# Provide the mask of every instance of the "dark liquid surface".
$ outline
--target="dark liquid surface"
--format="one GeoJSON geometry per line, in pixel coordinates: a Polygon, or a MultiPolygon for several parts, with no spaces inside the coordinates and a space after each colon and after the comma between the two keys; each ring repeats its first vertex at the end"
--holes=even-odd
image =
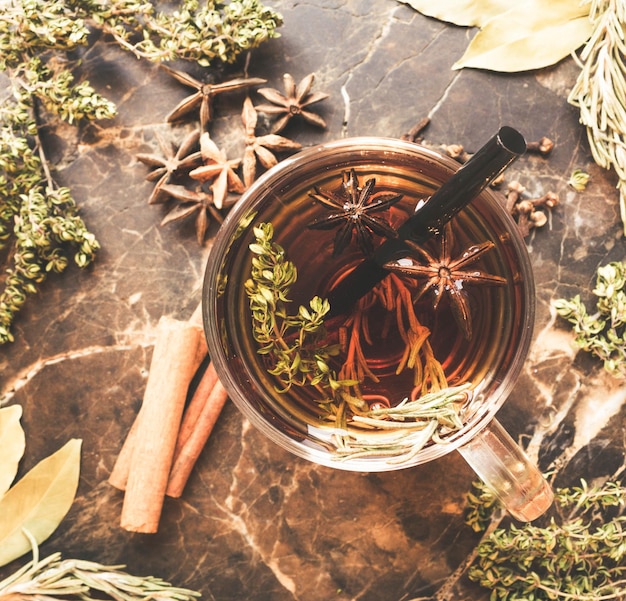
{"type": "MultiPolygon", "coordinates": [[[[220,301],[222,339],[234,376],[249,393],[248,401],[275,427],[297,439],[310,438],[311,427],[328,427],[319,408],[319,391],[311,387],[293,388],[286,395],[275,391],[276,383],[266,370],[266,365],[256,352],[257,344],[251,334],[251,316],[243,284],[250,276],[251,253],[246,249],[254,240],[252,226],[268,221],[274,225],[274,240],[285,249],[287,258],[298,268],[298,278],[290,292],[290,313],[296,313],[300,304],[306,305],[316,295],[326,297],[336,280],[364,258],[354,239],[341,256],[333,257],[334,230],[322,231],[309,228],[308,224],[329,214],[328,210],[310,197],[309,192],[315,186],[328,190],[340,188],[345,166],[338,165],[320,175],[303,178],[282,189],[278,187],[259,203],[231,247],[222,268],[226,283],[220,301]]],[[[483,217],[488,212],[479,199],[451,221],[453,236],[450,257],[457,258],[467,247],[491,240],[496,246],[471,265],[471,269],[506,278],[506,285],[463,282],[462,287],[470,306],[473,335],[468,341],[455,320],[448,300],[444,297],[433,310],[434,290],[427,289],[415,306],[419,321],[431,331],[429,339],[436,357],[442,365],[450,386],[470,382],[485,394],[497,387],[513,358],[525,310],[520,267],[513,247],[497,216],[483,217]]],[[[378,383],[367,380],[360,385],[364,394],[384,395],[395,405],[412,394],[413,377],[409,370],[397,376],[394,370],[405,346],[395,328],[385,326],[388,316],[379,308],[370,317],[372,344],[363,345],[369,366],[379,379],[378,383]]],[[[364,163],[356,166],[360,185],[372,177],[376,179],[375,191],[402,192],[402,200],[382,215],[396,228],[413,212],[417,203],[428,198],[437,184],[416,170],[392,164],[382,166],[364,163]]],[[[434,258],[441,254],[441,240],[435,237],[423,245],[434,258]]],[[[422,278],[411,284],[416,290],[426,279],[422,278]]],[[[383,240],[375,235],[374,242],[379,245],[383,240]]]]}

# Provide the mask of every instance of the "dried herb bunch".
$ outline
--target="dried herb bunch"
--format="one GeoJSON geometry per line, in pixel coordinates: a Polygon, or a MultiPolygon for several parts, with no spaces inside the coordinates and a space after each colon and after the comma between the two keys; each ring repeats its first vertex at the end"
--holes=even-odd
{"type": "Polygon", "coordinates": [[[86,81],[76,81],[73,70],[76,51],[90,43],[90,34],[95,28],[111,34],[119,45],[139,56],[157,61],[184,59],[207,65],[215,61],[233,62],[240,53],[276,35],[276,29],[282,22],[280,15],[255,0],[235,0],[227,5],[209,1],[202,8],[197,1],[184,0],[179,10],[171,13],[157,12],[151,3],[132,0],[120,0],[103,4],[89,0],[18,0],[0,4],[0,70],[6,72],[10,86],[9,94],[0,105],[0,259],[5,266],[0,281],[0,344],[13,340],[12,325],[29,294],[33,294],[49,273],[64,271],[71,258],[80,268],[92,263],[99,244],[83,221],[70,191],[56,182],[39,134],[44,123],[60,119],[72,124],[84,119],[107,119],[115,116],[116,108],[86,81]]]}
{"type": "Polygon", "coordinates": [[[580,114],[580,122],[586,127],[587,135],[594,160],[600,166],[607,169],[614,168],[619,179],[618,186],[620,201],[620,209],[623,231],[626,236],[626,163],[624,151],[626,140],[626,109],[623,92],[626,86],[626,66],[623,58],[626,51],[626,41],[623,30],[626,26],[626,5],[618,0],[587,0],[581,4],[589,6],[589,16],[593,32],[591,36],[576,58],[581,70],[568,98],[569,103],[579,108],[580,114]]]}
{"type": "Polygon", "coordinates": [[[190,601],[200,596],[198,592],[173,586],[159,578],[148,576],[135,576],[123,571],[124,566],[107,566],[94,562],[72,559],[63,560],[58,552],[40,560],[35,551],[33,560],[0,583],[0,601],[18,601],[50,599],[80,599],[84,601],[108,599],[115,601],[141,601],[147,599],[157,599],[165,601],[190,601]]]}
{"type": "MultiPolygon", "coordinates": [[[[470,579],[491,590],[491,601],[546,600],[591,601],[621,599],[626,598],[626,543],[624,538],[626,499],[626,488],[618,482],[610,481],[598,486],[590,486],[582,479],[579,486],[555,489],[554,514],[541,525],[529,524],[519,527],[513,524],[495,529],[482,540],[477,549],[478,558],[467,572],[470,579]]],[[[482,484],[476,484],[476,490],[470,497],[471,525],[480,530],[479,516],[486,517],[494,506],[493,497],[482,484]]]]}
{"type": "Polygon", "coordinates": [[[565,319],[572,325],[575,336],[575,343],[580,349],[589,352],[603,361],[604,369],[614,376],[626,379],[626,262],[612,262],[597,269],[596,285],[592,292],[597,297],[596,310],[592,315],[588,312],[579,295],[569,299],[559,299],[553,302],[553,306],[559,316],[565,319]]]}
{"type": "Polygon", "coordinates": [[[116,0],[103,6],[96,1],[80,0],[76,4],[107,33],[113,35],[117,42],[140,58],[145,58],[154,61],[173,61],[179,59],[196,62],[202,66],[209,66],[216,62],[231,63],[242,53],[258,46],[265,41],[278,35],[276,29],[282,25],[282,15],[257,0],[234,0],[227,2],[208,0],[202,4],[197,0],[182,0],[179,9],[171,12],[156,11],[152,3],[138,0],[116,0]]]}

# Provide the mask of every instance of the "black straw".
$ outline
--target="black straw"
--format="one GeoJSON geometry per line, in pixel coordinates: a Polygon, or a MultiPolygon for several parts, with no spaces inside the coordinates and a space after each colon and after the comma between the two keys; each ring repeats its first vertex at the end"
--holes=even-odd
{"type": "Polygon", "coordinates": [[[415,212],[398,230],[398,237],[384,242],[374,253],[372,257],[364,260],[331,291],[328,298],[331,306],[331,317],[349,311],[356,301],[369,291],[389,273],[382,265],[409,249],[403,241],[410,239],[420,244],[436,233],[463,208],[467,205],[502,172],[526,150],[526,143],[523,136],[517,130],[504,125],[498,132],[436,191],[427,202],[423,203],[415,212]]]}

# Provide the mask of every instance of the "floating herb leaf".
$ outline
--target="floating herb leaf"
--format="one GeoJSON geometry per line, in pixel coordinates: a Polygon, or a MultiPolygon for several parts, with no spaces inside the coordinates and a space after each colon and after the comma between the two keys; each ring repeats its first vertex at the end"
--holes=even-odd
{"type": "Polygon", "coordinates": [[[251,277],[245,284],[252,316],[254,338],[259,344],[258,353],[267,357],[269,364],[268,372],[277,378],[281,392],[289,390],[293,385],[318,385],[336,390],[344,384],[336,378],[328,363],[330,358],[339,352],[338,346],[323,343],[325,332],[323,319],[330,309],[328,301],[317,296],[311,299],[308,307],[300,306],[295,315],[290,315],[287,310],[290,286],[297,280],[297,270],[294,264],[286,258],[284,249],[273,240],[273,226],[269,223],[262,223],[254,228],[255,242],[249,246],[253,254],[251,277]]]}

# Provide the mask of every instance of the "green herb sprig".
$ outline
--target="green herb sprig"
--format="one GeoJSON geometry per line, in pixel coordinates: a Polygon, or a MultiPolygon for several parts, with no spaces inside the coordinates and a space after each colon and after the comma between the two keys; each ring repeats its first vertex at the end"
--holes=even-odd
{"type": "Polygon", "coordinates": [[[592,25],[592,34],[576,58],[581,71],[568,97],[568,102],[580,109],[580,122],[585,126],[593,158],[598,165],[606,169],[614,168],[619,180],[620,212],[624,234],[626,235],[626,163],[624,149],[626,142],[626,102],[624,96],[626,85],[626,65],[623,59],[626,49],[624,30],[626,26],[626,5],[618,0],[587,0],[581,5],[588,5],[590,11],[589,18],[592,25]]]}
{"type": "Polygon", "coordinates": [[[575,344],[583,350],[589,352],[603,361],[604,368],[615,377],[626,378],[626,262],[613,262],[598,268],[596,283],[593,293],[597,298],[596,311],[590,315],[578,294],[570,300],[560,299],[552,302],[557,314],[572,324],[575,336],[575,344]]]}
{"type": "Polygon", "coordinates": [[[470,383],[440,389],[432,383],[433,389],[414,400],[407,400],[394,407],[371,407],[358,392],[358,379],[338,379],[330,363],[340,352],[340,346],[328,343],[324,319],[330,310],[329,301],[316,296],[310,302],[308,307],[301,305],[295,314],[288,312],[290,287],[297,281],[297,268],[286,256],[284,249],[273,240],[274,233],[272,223],[262,223],[252,229],[256,240],[249,246],[253,256],[251,264],[251,276],[244,284],[251,312],[253,336],[258,344],[257,353],[268,358],[267,371],[280,382],[276,389],[283,394],[293,386],[317,386],[323,394],[317,403],[326,414],[325,420],[338,431],[333,436],[337,459],[342,460],[375,456],[399,463],[408,461],[429,442],[444,442],[445,435],[462,428],[461,410],[472,396],[470,383]]]}
{"type": "MultiPolygon", "coordinates": [[[[626,500],[626,488],[619,483],[610,481],[600,486],[591,487],[582,479],[580,486],[555,489],[555,515],[543,526],[527,524],[520,528],[513,524],[503,528],[498,528],[481,541],[477,550],[478,558],[468,571],[468,578],[491,590],[491,601],[553,600],[574,601],[600,601],[626,598],[626,541],[624,537],[626,500]]],[[[490,494],[473,493],[472,504],[492,503],[490,494]]],[[[475,508],[471,515],[484,512],[475,508]]]]}
{"type": "Polygon", "coordinates": [[[103,5],[96,1],[80,0],[79,4],[104,31],[112,35],[120,45],[139,57],[157,62],[181,60],[193,61],[202,66],[208,66],[218,61],[225,63],[233,63],[241,53],[257,47],[267,40],[278,36],[277,29],[284,21],[278,12],[256,0],[235,0],[228,3],[210,0],[202,4],[197,0],[182,0],[180,9],[170,12],[156,11],[151,3],[132,0],[118,0],[110,4],[103,5]]]}
{"type": "Polygon", "coordinates": [[[80,48],[88,46],[94,28],[110,34],[119,45],[139,57],[154,61],[189,60],[205,66],[218,61],[230,64],[242,53],[277,35],[276,28],[282,24],[282,17],[256,0],[234,0],[226,4],[210,1],[202,5],[196,0],[183,0],[179,11],[157,12],[152,3],[135,0],[120,0],[104,3],[93,0],[16,0],[0,4],[0,70],[6,72],[10,86],[9,95],[0,104],[0,258],[4,268],[0,278],[0,344],[14,340],[12,325],[28,296],[35,293],[48,274],[63,272],[72,258],[79,267],[86,267],[94,261],[99,244],[82,219],[70,190],[56,183],[39,132],[44,120],[60,119],[72,124],[82,120],[109,119],[116,115],[116,106],[101,95],[86,81],[75,81],[73,70],[80,48]]]}
{"type": "Polygon", "coordinates": [[[135,576],[123,571],[121,565],[107,566],[94,562],[76,559],[62,559],[60,553],[55,553],[39,561],[36,549],[32,560],[0,583],[0,601],[17,601],[51,599],[80,599],[84,601],[110,599],[114,601],[143,601],[147,599],[157,599],[165,601],[191,601],[201,595],[197,592],[187,589],[174,587],[162,579],[150,576],[135,576]]]}
{"type": "Polygon", "coordinates": [[[295,265],[287,259],[284,249],[273,240],[273,226],[269,223],[263,223],[253,228],[256,241],[249,246],[254,256],[252,260],[251,277],[245,284],[252,316],[254,338],[259,344],[258,353],[267,357],[270,364],[268,372],[276,377],[283,392],[295,385],[308,385],[325,387],[336,390],[353,382],[338,380],[329,363],[330,359],[339,353],[339,346],[325,343],[324,317],[330,310],[330,302],[317,296],[311,299],[308,307],[301,305],[294,315],[288,312],[290,287],[297,281],[297,270],[295,265]]]}

